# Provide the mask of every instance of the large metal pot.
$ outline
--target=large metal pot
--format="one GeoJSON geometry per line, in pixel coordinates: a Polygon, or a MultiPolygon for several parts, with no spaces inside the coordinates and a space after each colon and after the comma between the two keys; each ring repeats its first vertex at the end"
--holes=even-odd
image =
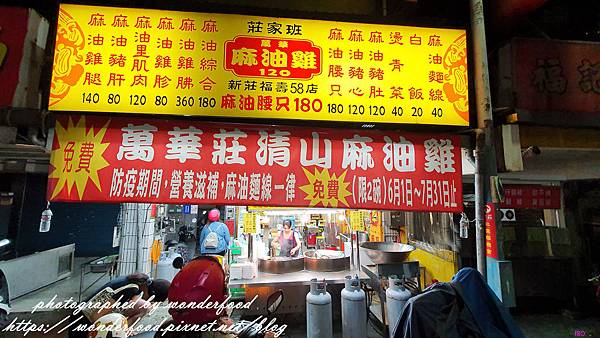
{"type": "Polygon", "coordinates": [[[361,244],[361,248],[365,251],[367,255],[375,264],[396,263],[403,262],[407,259],[411,252],[415,250],[413,246],[405,244],[388,242],[366,242],[361,244]]]}
{"type": "Polygon", "coordinates": [[[263,258],[258,258],[258,271],[276,274],[280,274],[292,272],[302,271],[304,268],[304,257],[267,257],[263,258]]]}
{"type": "Polygon", "coordinates": [[[350,268],[350,257],[343,254],[345,253],[341,251],[323,250],[309,250],[304,253],[304,266],[306,270],[315,271],[331,272],[332,271],[342,271],[350,268]]]}

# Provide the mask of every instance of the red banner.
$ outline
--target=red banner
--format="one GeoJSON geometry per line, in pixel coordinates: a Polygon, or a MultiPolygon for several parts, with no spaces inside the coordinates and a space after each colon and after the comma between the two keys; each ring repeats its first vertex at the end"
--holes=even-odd
{"type": "Polygon", "coordinates": [[[462,210],[461,161],[459,137],[444,135],[288,127],[279,127],[166,120],[143,120],[84,116],[78,117],[58,116],[54,138],[48,189],[49,200],[56,201],[117,202],[143,202],[185,204],[209,204],[356,208],[458,212],[462,210]]]}
{"type": "Polygon", "coordinates": [[[561,191],[560,187],[556,186],[528,185],[506,185],[504,188],[504,193],[505,197],[501,205],[502,208],[512,208],[523,209],[527,208],[534,209],[561,209],[561,191]]]}
{"type": "Polygon", "coordinates": [[[27,31],[29,15],[29,11],[27,8],[7,7],[0,7],[0,78],[2,81],[2,90],[0,90],[0,106],[12,106],[16,88],[19,81],[19,71],[23,56],[23,48],[27,31]]]}
{"type": "Polygon", "coordinates": [[[487,203],[486,206],[485,220],[486,238],[486,256],[493,258],[498,259],[498,251],[497,234],[497,230],[495,218],[495,209],[493,203],[487,203]]]}

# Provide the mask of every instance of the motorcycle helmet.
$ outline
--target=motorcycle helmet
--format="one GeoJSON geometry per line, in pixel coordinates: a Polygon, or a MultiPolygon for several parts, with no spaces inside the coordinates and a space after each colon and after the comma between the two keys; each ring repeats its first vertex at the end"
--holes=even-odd
{"type": "MultiPolygon", "coordinates": [[[[227,293],[225,272],[217,259],[211,256],[199,256],[185,265],[177,274],[174,278],[169,289],[168,296],[169,303],[188,304],[192,303],[199,304],[205,301],[210,294],[209,302],[213,302],[217,301],[220,305],[226,298],[227,293]]],[[[193,324],[205,324],[217,319],[220,316],[216,314],[217,309],[210,308],[208,309],[201,306],[197,306],[189,308],[178,309],[176,305],[168,309],[175,322],[193,324]]]]}
{"type": "Polygon", "coordinates": [[[208,220],[212,222],[217,221],[219,221],[220,215],[220,211],[217,209],[211,209],[208,213],[208,220]]]}

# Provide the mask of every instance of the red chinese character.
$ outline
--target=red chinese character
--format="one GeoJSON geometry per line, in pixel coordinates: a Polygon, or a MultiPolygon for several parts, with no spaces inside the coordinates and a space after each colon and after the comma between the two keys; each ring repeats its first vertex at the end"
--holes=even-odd
{"type": "Polygon", "coordinates": [[[364,41],[363,40],[362,35],[362,31],[360,30],[351,30],[350,34],[349,41],[360,42],[364,41]]]}
{"type": "Polygon", "coordinates": [[[89,35],[88,36],[88,45],[93,44],[91,45],[99,46],[103,45],[104,39],[104,37],[98,34],[94,36],[93,37],[89,35]]]}
{"type": "Polygon", "coordinates": [[[383,80],[384,71],[380,68],[370,68],[369,73],[369,77],[370,79],[374,79],[383,80]]]}
{"type": "Polygon", "coordinates": [[[392,65],[392,71],[396,70],[401,71],[401,68],[404,64],[401,63],[399,59],[393,59],[390,65],[392,65]]]}
{"type": "Polygon", "coordinates": [[[191,57],[185,57],[181,56],[178,60],[178,64],[177,68],[180,69],[190,69],[194,68],[193,63],[194,65],[193,58],[191,57]]]}
{"type": "Polygon", "coordinates": [[[338,180],[330,180],[328,181],[327,190],[328,190],[327,197],[328,198],[338,199],[338,197],[339,185],[338,180]]]}
{"type": "Polygon", "coordinates": [[[421,45],[421,37],[415,34],[410,37],[410,44],[413,45],[421,45]]]}
{"type": "Polygon", "coordinates": [[[127,20],[127,16],[123,15],[115,15],[113,19],[112,27],[121,27],[119,28],[125,27],[129,27],[127,20]]]}
{"type": "Polygon", "coordinates": [[[442,60],[444,59],[442,58],[443,57],[436,53],[436,55],[429,55],[429,63],[432,64],[442,64],[442,60]]]}
{"type": "Polygon", "coordinates": [[[376,31],[374,31],[370,33],[370,35],[369,42],[376,43],[381,43],[383,42],[382,37],[382,32],[376,31]]]}
{"type": "Polygon", "coordinates": [[[443,73],[442,72],[430,71],[428,76],[429,82],[434,82],[443,83],[444,77],[443,73]]]}
{"type": "Polygon", "coordinates": [[[181,49],[186,50],[194,50],[195,46],[195,42],[190,39],[186,40],[180,39],[179,46],[180,44],[180,51],[181,49]]]}
{"type": "Polygon", "coordinates": [[[363,55],[364,53],[358,49],[359,50],[352,51],[352,50],[350,51],[351,55],[350,54],[350,59],[357,60],[361,60],[363,59],[363,55]]]}
{"type": "Polygon", "coordinates": [[[332,84],[330,87],[330,94],[328,95],[333,96],[335,94],[339,95],[337,96],[342,96],[341,93],[341,86],[338,84],[332,84]]]}
{"type": "Polygon", "coordinates": [[[78,168],[76,172],[83,170],[89,173],[90,173],[89,169],[94,152],[94,143],[90,142],[83,142],[80,148],[78,168]]]}
{"type": "Polygon", "coordinates": [[[150,24],[150,18],[146,16],[139,16],[141,17],[137,17],[135,28],[152,28],[150,24]]]}
{"type": "Polygon", "coordinates": [[[150,35],[145,31],[142,33],[140,33],[136,32],[135,35],[136,42],[143,43],[148,43],[150,40],[150,35]]]}
{"type": "Polygon", "coordinates": [[[383,91],[380,87],[372,86],[371,85],[370,90],[369,98],[384,97],[383,91]]]}
{"type": "Polygon", "coordinates": [[[172,47],[172,40],[171,40],[168,38],[160,39],[159,37],[158,42],[158,48],[169,49],[173,48],[172,47]]]}
{"type": "Polygon", "coordinates": [[[213,71],[216,69],[217,65],[217,60],[213,59],[209,59],[203,58],[200,61],[200,69],[203,70],[208,70],[213,71]]]}
{"type": "Polygon", "coordinates": [[[343,51],[339,48],[334,49],[330,48],[329,49],[329,57],[332,58],[342,58],[343,54],[343,51]]]}
{"type": "Polygon", "coordinates": [[[218,32],[217,28],[216,21],[212,20],[205,20],[202,27],[201,31],[207,33],[218,32]]]}
{"type": "Polygon", "coordinates": [[[174,28],[172,22],[173,19],[168,17],[164,17],[159,19],[159,24],[157,28],[161,30],[173,30],[174,28]]]}
{"type": "Polygon", "coordinates": [[[131,86],[141,86],[146,87],[147,85],[147,76],[145,75],[141,75],[135,75],[132,83],[131,86]]]}
{"type": "Polygon", "coordinates": [[[226,109],[235,109],[235,100],[236,96],[232,94],[228,94],[224,96],[222,96],[221,107],[221,108],[226,109]]]}
{"type": "Polygon", "coordinates": [[[341,29],[337,28],[332,28],[328,37],[329,40],[338,40],[336,41],[344,40],[343,36],[342,38],[342,33],[341,29]]]}
{"type": "Polygon", "coordinates": [[[429,37],[428,46],[442,46],[441,40],[439,35],[430,35],[429,37]]]}
{"type": "Polygon", "coordinates": [[[354,78],[355,77],[359,79],[363,79],[364,70],[360,67],[350,67],[349,69],[349,73],[348,73],[350,78],[354,78]]]}
{"type": "Polygon", "coordinates": [[[154,84],[153,88],[166,88],[171,80],[172,79],[167,76],[156,75],[154,84]]]}
{"type": "Polygon", "coordinates": [[[85,65],[97,65],[102,64],[102,55],[99,53],[88,52],[86,55],[86,58],[85,65]]]}
{"type": "Polygon", "coordinates": [[[276,100],[276,111],[278,111],[282,109],[287,109],[285,110],[290,111],[289,106],[289,97],[277,97],[276,100]]]}
{"type": "Polygon", "coordinates": [[[323,199],[324,197],[324,186],[322,181],[317,179],[314,182],[313,186],[313,190],[314,192],[312,196],[312,198],[318,198],[323,199]]]}
{"type": "Polygon", "coordinates": [[[217,49],[217,44],[215,41],[211,40],[209,41],[202,41],[202,50],[205,51],[216,51],[217,49]]]}
{"type": "Polygon", "coordinates": [[[258,97],[257,106],[257,110],[272,110],[272,96],[265,96],[259,95],[258,97]]]}
{"type": "Polygon", "coordinates": [[[117,55],[115,54],[111,54],[111,55],[109,58],[109,66],[114,66],[116,65],[120,67],[124,67],[125,65],[126,57],[122,54],[117,55]]]}
{"type": "Polygon", "coordinates": [[[74,150],[73,150],[75,143],[74,141],[69,141],[65,146],[63,150],[64,154],[64,163],[63,172],[71,172],[72,168],[72,164],[71,163],[74,157],[74,150]]]}
{"type": "Polygon", "coordinates": [[[343,77],[342,66],[338,65],[329,65],[329,70],[328,77],[343,77]]]}
{"type": "Polygon", "coordinates": [[[142,71],[148,72],[146,61],[145,59],[134,59],[133,61],[133,65],[131,71],[142,71]]]}
{"type": "Polygon", "coordinates": [[[187,18],[185,19],[183,19],[179,28],[179,30],[186,31],[195,31],[196,29],[195,24],[195,20],[187,18]]]}
{"type": "Polygon", "coordinates": [[[88,23],[89,26],[105,26],[104,15],[99,13],[94,13],[96,14],[91,14],[90,19],[88,23]]]}
{"type": "Polygon", "coordinates": [[[434,90],[435,89],[430,89],[429,94],[429,100],[434,101],[444,101],[443,97],[443,93],[442,90],[438,89],[434,90]]]}
{"type": "Polygon", "coordinates": [[[403,45],[403,41],[402,43],[401,41],[403,37],[401,33],[402,32],[391,32],[390,35],[390,40],[389,44],[396,44],[403,45]]]}
{"type": "Polygon", "coordinates": [[[373,61],[382,61],[384,57],[384,54],[378,50],[376,51],[370,51],[370,60],[373,61]]]}
{"type": "Polygon", "coordinates": [[[364,95],[364,92],[358,87],[354,88],[353,88],[349,90],[349,93],[356,95],[354,96],[358,96],[360,97],[364,95]]]}
{"type": "Polygon", "coordinates": [[[122,35],[121,35],[118,37],[112,36],[111,43],[112,46],[123,47],[127,45],[127,38],[122,35]]]}
{"type": "Polygon", "coordinates": [[[403,95],[402,97],[402,92],[400,92],[404,89],[401,87],[392,86],[391,88],[390,88],[392,92],[390,98],[393,99],[404,99],[403,95]]]}
{"type": "Polygon", "coordinates": [[[94,73],[86,72],[83,84],[86,85],[101,85],[101,81],[100,74],[98,73],[94,73]]]}
{"type": "Polygon", "coordinates": [[[239,105],[239,109],[242,110],[254,110],[254,97],[250,96],[248,96],[240,95],[239,105]]]}
{"type": "Polygon", "coordinates": [[[202,86],[202,88],[203,90],[208,91],[212,90],[215,84],[217,83],[212,80],[208,76],[198,83],[202,86]]]}
{"type": "Polygon", "coordinates": [[[147,54],[147,45],[137,45],[136,52],[137,53],[133,56],[136,57],[149,57],[147,54]]]}
{"type": "Polygon", "coordinates": [[[110,73],[109,78],[109,82],[108,80],[107,86],[121,86],[122,82],[126,81],[125,80],[124,74],[110,73]]]}
{"type": "Polygon", "coordinates": [[[191,89],[194,85],[191,77],[188,76],[186,77],[179,76],[178,78],[178,82],[176,88],[177,89],[191,89]]]}
{"type": "Polygon", "coordinates": [[[422,99],[424,99],[422,95],[422,89],[417,89],[413,87],[409,88],[409,95],[411,100],[418,99],[424,100],[422,99]]]}
{"type": "Polygon", "coordinates": [[[155,64],[155,68],[168,68],[172,67],[171,63],[171,59],[170,56],[165,56],[157,55],[156,57],[155,64]]]}

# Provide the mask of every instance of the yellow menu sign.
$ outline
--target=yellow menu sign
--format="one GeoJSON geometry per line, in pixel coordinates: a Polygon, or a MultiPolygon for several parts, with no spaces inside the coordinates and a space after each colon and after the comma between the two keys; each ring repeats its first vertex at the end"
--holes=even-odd
{"type": "Polygon", "coordinates": [[[243,217],[243,232],[245,233],[249,233],[251,234],[256,233],[256,220],[257,214],[255,213],[245,213],[243,217]]]}
{"type": "Polygon", "coordinates": [[[364,123],[398,123],[466,126],[468,122],[468,91],[466,34],[464,30],[399,26],[218,14],[177,12],[156,10],[87,6],[60,4],[49,106],[50,110],[61,111],[160,114],[359,122],[364,123]]]}

